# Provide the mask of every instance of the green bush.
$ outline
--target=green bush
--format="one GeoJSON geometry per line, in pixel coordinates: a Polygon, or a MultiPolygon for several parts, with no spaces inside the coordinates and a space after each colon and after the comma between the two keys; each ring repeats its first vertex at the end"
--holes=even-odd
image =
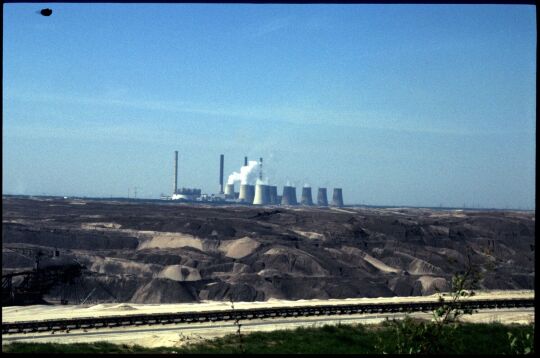
{"type": "MultiPolygon", "coordinates": [[[[404,320],[375,325],[340,325],[305,328],[243,334],[243,347],[245,353],[314,353],[343,354],[418,353],[499,354],[534,353],[534,325],[505,325],[498,323],[481,324],[463,323],[444,327],[440,334],[433,334],[433,322],[423,321],[408,318],[404,320]]],[[[2,352],[33,353],[41,352],[60,353],[242,353],[239,346],[239,338],[236,333],[227,336],[181,347],[169,347],[147,348],[138,346],[118,345],[104,342],[68,344],[44,343],[14,343],[2,346],[2,352]]]]}

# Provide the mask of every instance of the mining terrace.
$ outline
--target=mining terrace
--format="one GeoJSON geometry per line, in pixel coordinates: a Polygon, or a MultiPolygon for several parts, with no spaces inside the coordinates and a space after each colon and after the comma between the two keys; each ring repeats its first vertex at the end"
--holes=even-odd
{"type": "Polygon", "coordinates": [[[478,290],[534,290],[535,213],[530,211],[444,210],[401,208],[380,209],[360,207],[333,208],[289,207],[219,206],[152,202],[23,198],[3,196],[2,253],[2,275],[34,269],[36,260],[19,249],[35,249],[58,252],[58,256],[40,258],[42,263],[78,262],[85,267],[84,275],[68,282],[58,282],[43,296],[46,302],[93,303],[182,303],[208,301],[249,301],[358,298],[431,295],[437,291],[449,291],[453,275],[473,267],[479,275],[478,290]]]}

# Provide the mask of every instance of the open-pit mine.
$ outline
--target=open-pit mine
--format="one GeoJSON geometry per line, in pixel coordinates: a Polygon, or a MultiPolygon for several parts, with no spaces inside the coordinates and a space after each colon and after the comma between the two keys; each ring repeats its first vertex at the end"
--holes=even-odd
{"type": "Polygon", "coordinates": [[[40,303],[89,304],[114,303],[181,303],[207,301],[253,301],[408,296],[432,295],[436,290],[449,291],[453,275],[472,267],[479,275],[478,290],[534,290],[535,213],[522,211],[414,209],[410,208],[322,207],[266,207],[133,201],[79,200],[56,198],[27,198],[3,196],[2,248],[3,306],[40,303]]]}

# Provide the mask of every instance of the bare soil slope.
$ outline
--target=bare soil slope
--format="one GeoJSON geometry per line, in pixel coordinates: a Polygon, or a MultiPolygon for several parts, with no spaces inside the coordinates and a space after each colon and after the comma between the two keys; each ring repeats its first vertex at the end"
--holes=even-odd
{"type": "Polygon", "coordinates": [[[65,294],[73,302],[90,295],[87,302],[171,303],[204,300],[221,300],[250,301],[277,299],[312,299],[427,295],[449,288],[452,275],[466,268],[468,251],[473,262],[482,272],[481,289],[534,289],[535,212],[491,211],[450,211],[419,209],[386,209],[348,208],[341,210],[322,208],[259,208],[243,206],[215,206],[104,201],[92,200],[78,201],[3,197],[2,268],[4,273],[32,268],[33,261],[9,248],[36,247],[61,250],[61,257],[48,260],[76,260],[86,266],[89,273],[69,288],[58,284],[45,299],[56,300],[65,294]]]}

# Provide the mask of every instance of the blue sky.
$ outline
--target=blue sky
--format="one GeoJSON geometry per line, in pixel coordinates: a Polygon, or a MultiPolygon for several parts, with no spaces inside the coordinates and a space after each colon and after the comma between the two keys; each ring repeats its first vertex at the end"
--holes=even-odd
{"type": "Polygon", "coordinates": [[[35,13],[48,4],[5,4],[3,36],[3,193],[102,196],[127,196],[128,188],[138,187],[139,197],[155,198],[172,192],[174,150],[180,150],[179,186],[199,187],[206,193],[218,192],[219,154],[225,154],[225,174],[239,169],[245,155],[253,159],[263,157],[269,181],[281,187],[288,181],[298,186],[342,187],[346,204],[433,206],[471,206],[530,209],[535,207],[536,21],[535,6],[485,5],[336,5],[50,4],[54,14],[47,18],[35,13]]]}

